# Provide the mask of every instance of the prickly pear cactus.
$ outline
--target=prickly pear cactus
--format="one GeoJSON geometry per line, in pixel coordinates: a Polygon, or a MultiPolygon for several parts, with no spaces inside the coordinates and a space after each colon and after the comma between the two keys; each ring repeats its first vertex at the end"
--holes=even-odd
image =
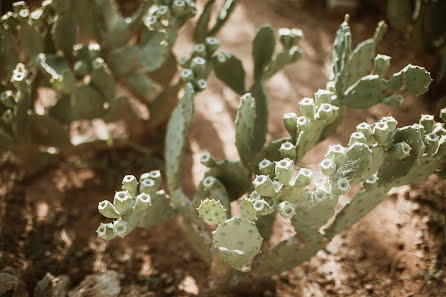
{"type": "MultiPolygon", "coordinates": [[[[299,102],[300,116],[293,112],[284,115],[284,125],[290,136],[264,145],[264,131],[259,134],[258,111],[264,109],[266,95],[262,85],[274,60],[274,32],[268,27],[261,27],[255,39],[253,52],[256,81],[250,93],[243,94],[237,113],[235,125],[235,142],[241,161],[218,161],[209,153],[202,154],[200,161],[208,169],[191,202],[181,190],[180,172],[193,110],[196,69],[204,69],[198,61],[190,60],[181,77],[187,82],[185,94],[169,121],[165,148],[167,185],[172,197],[172,204],[182,219],[185,234],[207,261],[220,267],[231,282],[237,282],[248,270],[255,276],[262,276],[287,270],[308,260],[321,249],[336,235],[353,225],[380,203],[392,187],[419,182],[431,174],[440,172],[446,161],[446,131],[444,123],[436,122],[432,115],[422,115],[419,123],[398,128],[396,119],[388,115],[375,123],[359,123],[346,145],[337,144],[329,147],[324,157],[316,167],[305,168],[299,165],[305,154],[341,122],[348,107],[363,108],[382,102],[391,105],[398,105],[404,92],[416,95],[425,94],[431,81],[430,75],[424,68],[409,65],[386,79],[390,58],[376,53],[376,44],[382,37],[385,27],[384,23],[379,24],[374,37],[361,43],[351,51],[351,34],[347,23],[348,17],[337,33],[333,53],[333,75],[326,89],[317,90],[313,98],[304,98],[299,102]],[[271,236],[273,224],[277,215],[290,222],[296,234],[269,249],[266,244],[271,236]],[[347,195],[353,186],[362,186],[362,190],[335,214],[340,195],[347,195]],[[202,219],[212,224],[205,225],[202,219]],[[267,41],[269,46],[261,47],[267,41]]],[[[101,225],[99,232],[107,239],[126,234],[139,224],[132,214],[133,206],[140,205],[133,201],[135,178],[125,177],[124,192],[118,192],[114,203],[101,202],[100,210],[104,215],[117,220],[113,223],[101,225]]],[[[282,30],[280,40],[284,48],[295,48],[299,34],[292,30],[282,30]]],[[[227,78],[228,85],[235,90],[243,86],[227,78]]],[[[151,196],[155,190],[149,183],[146,194],[151,196]]],[[[444,121],[446,113],[443,109],[439,117],[444,121]]],[[[143,209],[153,209],[153,205],[143,209]]]]}
{"type": "MultiPolygon", "coordinates": [[[[220,42],[214,36],[228,20],[238,1],[225,1],[214,26],[208,30],[209,17],[213,10],[212,1],[205,8],[196,27],[197,44],[188,57],[177,59],[173,51],[179,31],[188,20],[198,13],[194,0],[161,1],[144,0],[132,16],[123,18],[115,0],[45,0],[40,7],[32,11],[24,1],[14,2],[12,11],[3,15],[0,21],[0,72],[1,92],[5,91],[1,105],[2,123],[0,138],[2,151],[11,150],[22,157],[24,163],[29,164],[28,156],[47,158],[44,146],[55,147],[59,150],[71,145],[68,125],[77,120],[90,120],[101,118],[107,122],[125,121],[129,137],[133,139],[139,134],[138,130],[143,124],[145,129],[155,131],[158,126],[166,123],[179,101],[178,94],[188,83],[192,84],[195,92],[203,91],[207,86],[206,80],[213,68],[220,42]],[[37,92],[40,87],[49,87],[57,92],[57,103],[45,109],[44,115],[36,110],[37,92]],[[146,106],[150,115],[149,120],[135,111],[135,100],[146,106]],[[118,96],[116,91],[118,87],[128,89],[134,98],[118,96]],[[90,43],[78,43],[80,36],[89,37],[90,43]],[[31,133],[19,130],[28,127],[35,127],[31,133]],[[34,125],[35,119],[42,119],[39,125],[34,125]],[[173,80],[181,70],[180,79],[173,80]]],[[[80,144],[78,139],[74,144],[80,144]]]]}

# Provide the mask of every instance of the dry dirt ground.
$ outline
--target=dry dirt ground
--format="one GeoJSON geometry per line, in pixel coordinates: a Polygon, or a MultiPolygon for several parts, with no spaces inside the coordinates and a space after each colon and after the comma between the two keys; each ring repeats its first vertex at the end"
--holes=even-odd
{"type": "MultiPolygon", "coordinates": [[[[119,239],[107,242],[96,237],[95,231],[102,218],[97,211],[97,203],[112,196],[123,174],[139,174],[148,168],[131,165],[111,177],[102,171],[78,166],[81,156],[72,155],[62,159],[39,175],[23,179],[14,166],[3,163],[0,173],[0,270],[6,266],[14,267],[31,296],[37,282],[48,272],[54,275],[69,275],[72,289],[88,275],[112,270],[116,271],[121,290],[120,296],[221,296],[208,291],[209,269],[194,252],[173,220],[148,230],[137,230],[123,240],[119,239]]],[[[354,226],[337,237],[308,262],[290,271],[273,277],[276,283],[276,291],[264,292],[264,296],[387,296],[446,296],[446,182],[432,175],[428,180],[418,185],[397,188],[391,191],[385,201],[354,226]]],[[[245,0],[239,5],[226,29],[217,36],[223,42],[223,49],[234,53],[243,60],[248,79],[252,77],[251,42],[258,26],[268,23],[276,27],[297,27],[303,30],[304,38],[301,42],[303,58],[272,78],[266,85],[270,99],[269,140],[287,135],[281,121],[284,112],[297,112],[297,102],[303,97],[310,97],[319,88],[324,87],[330,73],[331,44],[342,17],[328,16],[323,6],[318,2],[300,7],[297,1],[267,1],[245,0]],[[283,3],[291,2],[296,6],[287,6],[283,3]]],[[[208,89],[196,97],[196,112],[190,134],[190,141],[184,166],[183,186],[190,195],[201,178],[204,171],[198,160],[201,153],[209,151],[218,159],[237,159],[237,153],[234,144],[234,121],[239,97],[211,76],[208,89]]],[[[365,121],[372,122],[386,115],[393,115],[402,125],[417,122],[420,114],[435,112],[434,98],[425,97],[418,99],[407,97],[403,107],[391,108],[380,105],[366,111],[351,110],[337,133],[327,139],[306,156],[305,163],[311,165],[320,161],[328,145],[336,143],[346,144],[348,137],[358,123],[365,121]]],[[[432,58],[413,51],[397,32],[390,30],[377,52],[393,56],[391,71],[397,71],[409,63],[421,65],[432,70],[432,58]]],[[[350,24],[355,44],[373,34],[379,15],[371,10],[352,16],[350,24]]],[[[188,53],[193,45],[190,35],[193,26],[187,25],[176,49],[179,55],[188,53]]],[[[91,153],[89,157],[101,158],[103,153],[91,153]]],[[[339,203],[348,201],[348,196],[339,203]]]]}

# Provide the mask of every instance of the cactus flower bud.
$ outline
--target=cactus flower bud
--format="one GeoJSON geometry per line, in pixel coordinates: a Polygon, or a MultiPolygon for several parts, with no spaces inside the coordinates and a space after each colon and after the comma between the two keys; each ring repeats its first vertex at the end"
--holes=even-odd
{"type": "Polygon", "coordinates": [[[434,117],[431,115],[422,114],[420,119],[419,124],[423,125],[426,133],[428,133],[432,132],[433,126],[434,128],[435,121],[434,117]]]}
{"type": "Polygon", "coordinates": [[[296,146],[292,144],[293,143],[287,141],[287,142],[282,143],[280,148],[279,149],[280,153],[283,158],[288,158],[292,160],[294,160],[296,157],[296,146]]]}
{"type": "Polygon", "coordinates": [[[145,193],[142,193],[137,196],[134,204],[132,207],[133,210],[136,211],[144,210],[145,209],[151,205],[151,199],[149,195],[145,193]]]}
{"type": "Polygon", "coordinates": [[[197,89],[198,91],[202,91],[206,89],[207,87],[207,83],[204,79],[200,79],[196,81],[194,85],[197,89]]]}
{"type": "Polygon", "coordinates": [[[293,139],[296,138],[297,128],[297,116],[296,114],[291,112],[292,113],[285,113],[283,117],[284,126],[289,133],[293,139]]]}
{"type": "Polygon", "coordinates": [[[312,194],[313,199],[317,202],[320,202],[328,198],[329,198],[329,193],[326,191],[322,189],[315,189],[317,190],[313,191],[313,196],[312,194]]]}
{"type": "Polygon", "coordinates": [[[338,144],[336,145],[330,146],[328,151],[326,155],[326,158],[330,159],[335,163],[337,167],[341,167],[345,162],[347,158],[347,156],[345,152],[345,148],[342,146],[338,144]]]}
{"type": "Polygon", "coordinates": [[[115,234],[116,235],[122,238],[126,235],[128,227],[128,223],[125,221],[121,219],[114,221],[113,226],[113,230],[115,234]]]}
{"type": "Polygon", "coordinates": [[[127,175],[123,178],[122,182],[123,188],[124,189],[128,192],[131,197],[131,198],[135,198],[137,192],[137,188],[138,184],[136,177],[132,175],[127,175]]]}
{"type": "Polygon", "coordinates": [[[297,128],[302,131],[304,131],[308,129],[310,125],[310,123],[308,119],[304,116],[301,116],[297,118],[297,128]]]}
{"type": "Polygon", "coordinates": [[[227,55],[223,52],[218,53],[216,56],[218,64],[219,63],[225,63],[227,59],[227,55]]]}
{"type": "Polygon", "coordinates": [[[170,18],[170,11],[169,7],[165,5],[160,5],[162,6],[159,6],[156,12],[157,15],[159,19],[164,20],[166,20],[170,18]]]}
{"type": "Polygon", "coordinates": [[[217,183],[217,179],[216,178],[212,176],[207,176],[209,177],[204,178],[202,182],[202,186],[203,185],[205,189],[209,190],[213,188],[216,184],[217,183]]]}
{"type": "Polygon", "coordinates": [[[194,47],[193,54],[194,56],[199,57],[206,58],[207,54],[206,47],[204,44],[198,44],[194,47]]]}
{"type": "Polygon", "coordinates": [[[193,72],[194,76],[195,77],[200,78],[204,77],[206,69],[206,60],[201,57],[196,57],[192,59],[191,64],[190,66],[193,72]]]}
{"type": "Polygon", "coordinates": [[[15,103],[13,92],[10,90],[5,90],[7,91],[3,91],[0,96],[0,102],[7,108],[12,108],[15,106],[16,102],[15,103]]]}
{"type": "Polygon", "coordinates": [[[25,68],[24,70],[24,66],[25,65],[21,64],[16,65],[18,66],[13,72],[13,74],[10,80],[14,87],[19,90],[24,90],[22,89],[26,88],[26,80],[27,72],[25,68]],[[23,70],[22,68],[23,66],[23,70]]]}
{"type": "Polygon", "coordinates": [[[440,138],[438,135],[431,133],[429,134],[427,134],[424,140],[425,146],[426,144],[426,148],[425,152],[430,155],[434,154],[438,146],[440,138]]]}
{"type": "Polygon", "coordinates": [[[327,103],[322,103],[324,104],[321,104],[316,115],[316,118],[318,118],[324,121],[329,122],[333,119],[338,108],[332,105],[327,103]]]}
{"type": "Polygon", "coordinates": [[[327,90],[319,89],[315,94],[315,102],[317,106],[320,106],[325,103],[328,104],[332,103],[331,102],[332,92],[331,92],[327,90]]]}
{"type": "Polygon", "coordinates": [[[274,172],[274,163],[269,160],[265,159],[259,163],[259,172],[263,175],[272,175],[274,172]]]}
{"type": "Polygon", "coordinates": [[[145,193],[149,195],[153,195],[157,192],[158,188],[155,181],[150,178],[144,178],[140,183],[140,193],[145,193]]]}
{"type": "Polygon", "coordinates": [[[98,57],[96,58],[92,61],[92,69],[100,69],[104,68],[105,64],[104,58],[103,60],[101,57],[98,57]]]}
{"type": "Polygon", "coordinates": [[[188,68],[190,63],[189,64],[190,60],[190,57],[186,56],[183,56],[178,59],[178,63],[181,67],[186,68],[188,68]]]}
{"type": "Polygon", "coordinates": [[[29,19],[30,13],[28,9],[21,9],[18,13],[18,17],[19,21],[24,22],[28,21],[29,19]]]}
{"type": "Polygon", "coordinates": [[[366,137],[365,136],[362,132],[355,132],[351,134],[349,142],[349,146],[353,144],[354,143],[363,143],[367,144],[368,142],[366,137]]]}
{"type": "Polygon", "coordinates": [[[210,55],[214,54],[217,51],[221,44],[219,40],[214,37],[207,37],[205,40],[205,44],[207,52],[210,55]]]}
{"type": "Polygon", "coordinates": [[[95,43],[92,43],[88,45],[88,54],[91,60],[93,60],[99,57],[100,57],[101,51],[101,46],[99,44],[95,43]]]}
{"type": "Polygon", "coordinates": [[[373,174],[373,175],[369,177],[366,181],[363,182],[363,185],[366,190],[370,189],[378,184],[379,177],[378,179],[377,174],[373,174]]]}
{"type": "Polygon", "coordinates": [[[81,77],[85,76],[89,71],[90,70],[89,67],[88,63],[82,60],[78,60],[80,61],[76,61],[73,67],[74,72],[76,76],[81,77]]]}
{"type": "Polygon", "coordinates": [[[284,201],[280,203],[278,207],[278,211],[281,216],[286,219],[288,219],[294,216],[295,212],[295,208],[294,208],[293,204],[287,201],[284,201]]]}
{"type": "Polygon", "coordinates": [[[214,157],[208,151],[200,156],[200,163],[209,168],[214,167],[216,165],[216,161],[214,157]]]}
{"type": "Polygon", "coordinates": [[[260,195],[265,196],[272,197],[275,193],[274,186],[272,181],[268,176],[264,175],[258,175],[253,182],[255,189],[260,195]]]}
{"type": "Polygon", "coordinates": [[[378,144],[379,145],[385,145],[388,140],[391,134],[391,131],[388,126],[386,122],[378,122],[374,127],[373,132],[373,136],[378,144]]]}
{"type": "Polygon", "coordinates": [[[323,174],[328,177],[331,177],[335,175],[336,173],[336,164],[330,159],[324,159],[320,164],[320,169],[323,174]]]}
{"type": "Polygon", "coordinates": [[[394,145],[393,146],[391,149],[391,156],[399,160],[403,159],[409,156],[410,154],[411,148],[407,143],[403,141],[394,145]]]}
{"type": "Polygon", "coordinates": [[[174,0],[172,5],[171,7],[174,14],[174,15],[179,16],[183,15],[185,11],[186,7],[185,1],[183,0],[174,0]]]}
{"type": "Polygon", "coordinates": [[[260,199],[256,201],[255,201],[253,205],[257,213],[261,215],[266,215],[274,211],[274,208],[269,205],[264,199],[260,199]]]}
{"type": "Polygon", "coordinates": [[[190,82],[194,80],[193,70],[187,68],[182,70],[180,75],[181,79],[185,82],[190,82]]]}
{"type": "Polygon", "coordinates": [[[104,200],[98,204],[98,209],[101,214],[105,217],[110,218],[118,218],[120,217],[120,213],[118,211],[110,201],[106,200],[104,200]]]}
{"type": "Polygon", "coordinates": [[[304,98],[299,102],[300,108],[302,115],[310,119],[314,119],[316,110],[316,106],[314,102],[311,98],[304,98]]]}
{"type": "Polygon", "coordinates": [[[311,181],[312,179],[312,172],[309,170],[305,168],[301,168],[298,173],[296,179],[295,183],[294,185],[298,188],[307,186],[311,181]]]}
{"type": "Polygon", "coordinates": [[[279,39],[283,47],[289,49],[287,48],[291,48],[293,45],[293,37],[291,34],[291,30],[288,28],[280,28],[278,31],[279,39]]]}
{"type": "Polygon", "coordinates": [[[44,10],[42,9],[37,9],[32,12],[31,13],[31,21],[34,26],[42,26],[44,23],[43,16],[44,18],[44,10]]]}
{"type": "Polygon", "coordinates": [[[382,118],[381,121],[385,122],[389,128],[392,134],[396,129],[397,123],[397,122],[394,117],[390,116],[388,116],[382,118]]]}
{"type": "Polygon", "coordinates": [[[294,174],[294,165],[293,161],[287,158],[284,159],[279,161],[275,163],[275,174],[277,179],[284,185],[288,185],[290,182],[294,174]]]}
{"type": "Polygon", "coordinates": [[[128,192],[129,191],[120,191],[116,192],[114,197],[114,201],[113,203],[115,207],[119,212],[122,215],[126,213],[130,208],[132,202],[132,198],[128,192]]]}
{"type": "Polygon", "coordinates": [[[367,123],[364,122],[356,126],[356,131],[361,133],[364,135],[367,140],[367,142],[371,142],[372,132],[371,126],[367,123]]]}
{"type": "Polygon", "coordinates": [[[255,202],[256,201],[262,199],[261,195],[256,191],[255,190],[253,191],[249,194],[249,198],[253,201],[255,202]]]}
{"type": "Polygon", "coordinates": [[[344,194],[350,189],[350,185],[349,181],[345,178],[341,178],[343,177],[337,179],[332,183],[331,190],[335,195],[340,195],[344,194]]]}
{"type": "Polygon", "coordinates": [[[101,223],[96,232],[97,232],[98,236],[106,240],[110,240],[114,238],[115,236],[112,223],[101,223]]]}
{"type": "Polygon", "coordinates": [[[295,28],[294,28],[290,30],[291,35],[293,38],[293,45],[297,45],[302,38],[303,37],[303,33],[302,30],[295,28]]]}
{"type": "Polygon", "coordinates": [[[149,178],[153,180],[157,189],[158,190],[161,185],[162,180],[161,171],[159,170],[153,170],[149,172],[149,178]]]}

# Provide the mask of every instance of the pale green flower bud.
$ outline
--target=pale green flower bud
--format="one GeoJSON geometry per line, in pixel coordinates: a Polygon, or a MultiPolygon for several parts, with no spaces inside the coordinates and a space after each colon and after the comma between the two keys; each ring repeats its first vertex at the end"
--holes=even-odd
{"type": "Polygon", "coordinates": [[[335,175],[336,173],[336,164],[330,159],[324,159],[320,164],[320,169],[323,174],[328,177],[331,177],[335,175]]]}
{"type": "Polygon", "coordinates": [[[287,201],[284,201],[280,203],[278,207],[278,211],[281,216],[286,219],[288,219],[294,216],[295,212],[295,208],[294,208],[293,204],[287,201]]]}
{"type": "Polygon", "coordinates": [[[260,195],[265,196],[272,197],[275,193],[274,186],[272,181],[268,176],[264,175],[258,175],[253,182],[253,184],[256,190],[260,195]]]}
{"type": "Polygon", "coordinates": [[[297,188],[306,186],[311,183],[312,177],[312,172],[309,170],[305,168],[301,168],[298,173],[296,179],[295,184],[294,184],[297,188]]]}
{"type": "Polygon", "coordinates": [[[123,189],[124,189],[128,192],[131,197],[131,198],[135,198],[135,197],[137,193],[137,189],[138,183],[136,177],[132,175],[125,175],[122,181],[123,189]]]}
{"type": "Polygon", "coordinates": [[[120,214],[113,204],[109,201],[108,200],[104,200],[98,204],[98,209],[100,213],[104,216],[108,218],[119,218],[120,216],[120,214]]]}
{"type": "Polygon", "coordinates": [[[132,198],[128,192],[129,191],[119,191],[115,193],[114,200],[113,204],[120,214],[123,215],[127,213],[127,212],[130,208],[132,202],[132,198]]]}
{"type": "Polygon", "coordinates": [[[144,210],[145,209],[151,205],[151,199],[149,195],[145,193],[142,193],[137,196],[134,204],[132,207],[133,210],[136,211],[144,210]]]}
{"type": "Polygon", "coordinates": [[[274,163],[269,160],[265,159],[259,163],[259,172],[263,175],[272,175],[274,172],[274,163]]]}
{"type": "Polygon", "coordinates": [[[284,159],[279,161],[275,163],[275,174],[277,179],[284,185],[288,185],[290,182],[294,174],[294,165],[293,161],[287,158],[284,159]]]}
{"type": "Polygon", "coordinates": [[[279,149],[280,153],[283,158],[288,158],[292,160],[294,160],[296,157],[296,146],[294,145],[290,142],[285,142],[283,143],[282,143],[280,148],[279,149]]]}

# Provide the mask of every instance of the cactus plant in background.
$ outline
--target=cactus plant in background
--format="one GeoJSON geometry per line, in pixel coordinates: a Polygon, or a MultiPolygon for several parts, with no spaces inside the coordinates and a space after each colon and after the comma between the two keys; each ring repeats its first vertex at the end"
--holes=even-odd
{"type": "Polygon", "coordinates": [[[155,131],[157,127],[165,123],[178,102],[178,94],[186,83],[191,83],[196,93],[206,88],[206,80],[219,56],[216,52],[221,43],[211,35],[216,34],[228,19],[237,1],[226,1],[221,8],[215,25],[208,30],[204,20],[212,11],[212,5],[208,4],[199,19],[196,31],[200,31],[198,41],[190,56],[178,60],[172,52],[180,28],[198,12],[193,0],[157,1],[145,0],[131,17],[122,17],[114,0],[44,0],[40,8],[31,11],[24,1],[15,2],[11,11],[2,16],[0,24],[0,77],[1,107],[0,147],[2,151],[14,151],[28,168],[38,168],[45,164],[51,152],[67,148],[73,144],[70,140],[69,125],[74,121],[100,118],[107,122],[125,121],[128,134],[138,134],[138,130],[155,131]],[[37,91],[43,88],[50,88],[58,92],[53,102],[43,102],[37,91]],[[150,115],[149,119],[139,116],[135,110],[135,100],[146,107],[150,115]],[[134,96],[133,100],[117,94],[118,87],[127,88],[134,96]],[[174,82],[179,66],[183,67],[180,77],[174,82]],[[76,43],[80,40],[90,40],[85,43],[76,43]],[[34,167],[30,162],[40,163],[34,167]]]}
{"type": "Polygon", "coordinates": [[[446,10],[446,2],[431,0],[427,1],[415,0],[387,0],[387,16],[391,25],[397,29],[405,32],[411,41],[414,47],[426,50],[438,49],[440,53],[440,58],[439,79],[445,78],[446,73],[446,21],[443,14],[446,10]]]}
{"type": "MultiPolygon", "coordinates": [[[[392,106],[401,105],[403,92],[419,96],[426,92],[432,80],[425,68],[409,65],[397,73],[387,74],[391,57],[376,54],[376,45],[384,36],[386,25],[380,21],[373,37],[362,42],[352,51],[352,40],[347,16],[336,34],[333,51],[333,72],[326,88],[315,93],[313,98],[303,98],[299,104],[301,116],[291,112],[284,115],[284,125],[290,136],[264,145],[266,131],[265,126],[264,99],[258,100],[259,93],[252,91],[242,95],[235,122],[235,142],[241,161],[218,161],[209,153],[202,155],[200,161],[208,169],[193,198],[189,199],[181,190],[180,171],[185,148],[188,130],[193,113],[195,92],[193,83],[187,82],[184,95],[169,121],[165,147],[167,187],[170,197],[163,190],[159,190],[160,176],[158,171],[145,174],[139,179],[139,192],[135,176],[125,176],[122,191],[117,192],[113,204],[108,201],[100,202],[98,211],[115,222],[101,224],[97,231],[98,235],[107,240],[126,235],[137,226],[148,226],[176,214],[180,216],[184,232],[205,260],[210,263],[217,282],[223,288],[237,286],[250,276],[258,278],[290,269],[310,259],[335,236],[358,221],[380,203],[392,187],[419,182],[432,173],[439,173],[446,160],[446,129],[430,115],[422,115],[419,123],[398,128],[396,120],[392,116],[385,117],[375,123],[360,123],[347,144],[331,146],[315,171],[298,165],[309,150],[334,131],[341,122],[348,107],[363,109],[382,102],[392,106]],[[297,233],[273,247],[268,244],[274,220],[278,215],[289,222],[297,233]],[[363,188],[335,215],[335,209],[339,197],[358,184],[363,188]],[[237,201],[239,212],[232,213],[231,202],[237,201]],[[211,233],[202,219],[215,226],[211,233]]],[[[288,44],[295,44],[297,35],[288,30],[281,30],[279,35],[284,49],[274,56],[273,35],[268,27],[261,27],[253,43],[255,83],[262,89],[262,81],[274,73],[275,63],[282,65],[280,54],[286,55],[288,44]]],[[[223,60],[223,65],[239,74],[244,72],[237,59],[223,60]]],[[[239,82],[222,77],[223,81],[236,91],[244,92],[246,88],[239,82]]],[[[444,109],[439,117],[444,121],[444,109]]]]}

